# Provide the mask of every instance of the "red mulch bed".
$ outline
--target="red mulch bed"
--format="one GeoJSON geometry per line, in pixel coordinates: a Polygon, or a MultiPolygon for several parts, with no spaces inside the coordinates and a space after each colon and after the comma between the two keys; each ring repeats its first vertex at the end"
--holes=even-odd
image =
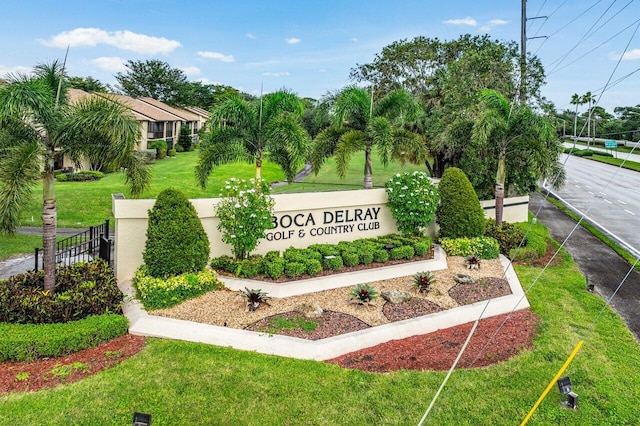
{"type": "Polygon", "coordinates": [[[89,348],[70,355],[54,358],[49,358],[26,362],[6,362],[0,363],[0,394],[13,392],[36,391],[41,389],[54,387],[60,384],[74,382],[116,365],[141,351],[145,345],[146,337],[127,334],[101,344],[94,348],[89,348]],[[68,366],[69,374],[54,374],[63,366],[68,366]],[[82,363],[75,364],[76,368],[71,367],[75,363],[82,363]]]}
{"type": "MultiPolygon", "coordinates": [[[[427,334],[389,342],[338,357],[328,361],[346,368],[355,369],[372,372],[386,372],[400,370],[449,370],[474,323],[467,323],[462,325],[427,334]]],[[[525,349],[532,349],[538,317],[529,310],[525,309],[513,313],[494,337],[494,334],[509,314],[501,315],[481,320],[459,363],[457,368],[484,367],[510,358],[525,349]],[[484,346],[491,339],[486,348],[484,346]]]]}

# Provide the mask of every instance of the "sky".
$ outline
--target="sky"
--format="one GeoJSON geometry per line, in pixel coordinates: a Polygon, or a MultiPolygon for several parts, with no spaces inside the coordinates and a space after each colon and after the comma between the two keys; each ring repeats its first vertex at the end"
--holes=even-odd
{"type": "MultiPolygon", "coordinates": [[[[0,78],[7,73],[29,72],[35,64],[63,59],[68,45],[67,71],[70,76],[91,77],[114,86],[116,73],[126,71],[125,61],[157,59],[183,70],[190,80],[211,84],[224,84],[255,95],[286,88],[304,97],[316,98],[354,83],[349,78],[349,71],[358,65],[372,62],[381,49],[395,41],[422,36],[451,41],[464,34],[478,35],[487,34],[496,40],[520,42],[521,22],[521,2],[517,0],[471,1],[443,0],[279,0],[263,1],[225,0],[185,1],[163,0],[20,0],[0,0],[0,78]]],[[[632,0],[528,0],[527,5],[527,36],[527,49],[542,60],[548,78],[541,93],[560,110],[576,108],[570,103],[571,95],[592,92],[602,107],[612,113],[615,106],[630,106],[640,104],[640,3],[632,0]]]]}

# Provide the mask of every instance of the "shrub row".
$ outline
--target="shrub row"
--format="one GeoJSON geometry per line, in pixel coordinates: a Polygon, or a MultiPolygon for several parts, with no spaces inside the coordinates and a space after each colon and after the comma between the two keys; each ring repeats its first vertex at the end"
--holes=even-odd
{"type": "Polygon", "coordinates": [[[212,270],[206,270],[196,273],[188,273],[164,279],[150,276],[146,266],[142,265],[136,272],[133,279],[133,285],[136,290],[136,296],[147,310],[166,308],[178,304],[187,299],[196,297],[209,291],[222,288],[222,285],[212,270]]]}
{"type": "Polygon", "coordinates": [[[595,155],[609,157],[613,157],[613,154],[603,151],[596,151],[589,149],[576,149],[565,147],[562,151],[567,154],[571,154],[580,157],[589,157],[595,155]]]}
{"type": "Polygon", "coordinates": [[[135,152],[135,154],[144,164],[148,164],[153,162],[156,158],[157,153],[155,149],[139,149],[139,150],[135,152]]]}
{"type": "Polygon", "coordinates": [[[95,181],[100,179],[104,177],[104,173],[97,171],[80,171],[75,173],[61,173],[56,176],[56,180],[62,182],[67,181],[71,182],[84,181],[95,181]]]}
{"type": "Polygon", "coordinates": [[[0,322],[26,324],[61,323],[77,320],[93,315],[98,315],[106,313],[121,313],[121,306],[124,296],[117,286],[115,278],[107,263],[102,260],[97,260],[87,263],[78,263],[71,266],[58,268],[56,272],[56,286],[54,295],[44,291],[44,271],[21,274],[0,281],[0,322]]]}
{"type": "Polygon", "coordinates": [[[315,244],[305,248],[288,248],[281,255],[279,251],[272,251],[263,256],[259,255],[253,255],[243,260],[237,260],[229,256],[223,256],[212,259],[211,264],[212,268],[225,271],[239,277],[246,278],[253,278],[261,276],[273,279],[278,279],[282,277],[295,278],[305,275],[314,276],[325,270],[337,271],[345,267],[353,267],[360,264],[365,265],[375,262],[383,263],[391,260],[410,259],[415,256],[424,257],[429,251],[433,243],[429,237],[410,236],[404,236],[393,234],[376,238],[361,239],[350,242],[341,242],[335,245],[329,244],[315,244]]]}
{"type": "Polygon", "coordinates": [[[123,335],[127,332],[129,324],[127,318],[121,315],[113,314],[102,314],[71,322],[55,324],[18,324],[0,323],[0,362],[7,361],[27,361],[47,357],[56,357],[73,353],[90,347],[94,347],[101,343],[123,335]]]}
{"type": "Polygon", "coordinates": [[[482,236],[483,237],[465,238],[441,238],[439,242],[441,246],[449,256],[465,256],[474,255],[484,259],[493,259],[498,257],[500,253],[500,248],[499,244],[494,238],[482,236]]]}
{"type": "Polygon", "coordinates": [[[520,244],[524,247],[527,243],[524,231],[511,223],[503,222],[499,227],[494,219],[487,219],[485,229],[485,236],[494,238],[499,243],[500,249],[500,253],[508,255],[512,249],[517,248],[520,244]]]}

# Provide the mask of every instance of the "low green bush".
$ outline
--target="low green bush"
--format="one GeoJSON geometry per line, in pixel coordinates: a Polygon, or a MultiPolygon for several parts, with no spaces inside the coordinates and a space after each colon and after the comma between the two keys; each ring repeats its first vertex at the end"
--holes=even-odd
{"type": "Polygon", "coordinates": [[[211,259],[210,264],[211,268],[235,274],[239,266],[239,262],[231,256],[223,255],[218,257],[211,259]]]}
{"type": "Polygon", "coordinates": [[[246,278],[253,278],[263,273],[263,260],[262,256],[258,255],[253,255],[249,257],[249,258],[237,261],[238,268],[236,270],[235,274],[241,277],[246,278]]]}
{"type": "Polygon", "coordinates": [[[104,177],[104,173],[97,171],[82,171],[74,173],[62,173],[56,176],[56,180],[59,181],[77,182],[86,181],[94,181],[102,179],[104,177]]]}
{"type": "Polygon", "coordinates": [[[482,259],[493,259],[498,257],[500,253],[500,248],[499,244],[494,238],[481,236],[483,237],[465,238],[440,238],[440,244],[441,246],[449,256],[464,256],[475,255],[482,259]]]}
{"type": "Polygon", "coordinates": [[[304,262],[290,261],[285,262],[285,275],[290,278],[296,278],[305,273],[306,269],[304,262]]]}
{"type": "Polygon", "coordinates": [[[285,264],[286,262],[284,258],[277,257],[277,258],[270,259],[265,256],[265,260],[263,263],[263,268],[264,274],[268,277],[272,279],[277,279],[281,278],[284,273],[285,269],[285,264]]]}
{"type": "Polygon", "coordinates": [[[178,304],[185,300],[196,297],[209,291],[222,288],[222,285],[212,270],[206,270],[196,273],[187,273],[165,279],[152,277],[148,274],[146,265],[142,265],[136,272],[133,279],[133,285],[136,290],[136,296],[147,310],[151,310],[156,309],[167,308],[178,304]]]}
{"type": "Polygon", "coordinates": [[[349,251],[345,251],[347,252],[343,252],[341,256],[343,260],[344,265],[348,267],[353,267],[358,265],[359,263],[359,256],[357,252],[349,251]]]}
{"type": "Polygon", "coordinates": [[[323,256],[336,256],[340,254],[340,252],[338,248],[334,245],[328,244],[314,244],[307,247],[310,249],[314,250],[318,252],[323,256]]]}
{"type": "Polygon", "coordinates": [[[543,235],[538,234],[540,233],[530,232],[527,237],[527,245],[519,248],[514,248],[509,251],[509,256],[512,261],[524,261],[526,262],[538,259],[544,256],[547,250],[547,242],[543,235]]]}
{"type": "Polygon", "coordinates": [[[505,222],[503,222],[499,227],[494,219],[487,219],[485,230],[485,236],[494,238],[499,244],[501,253],[506,255],[514,248],[518,247],[522,242],[522,246],[526,246],[526,239],[523,243],[524,237],[524,231],[513,224],[505,222]]]}
{"type": "Polygon", "coordinates": [[[378,249],[373,252],[373,257],[375,262],[382,263],[387,262],[389,259],[389,253],[387,250],[383,249],[378,249]]]}
{"type": "Polygon", "coordinates": [[[129,326],[127,318],[121,315],[111,313],[93,316],[71,322],[54,324],[18,324],[0,323],[0,361],[28,361],[40,358],[61,356],[73,353],[90,347],[94,347],[101,343],[126,334],[129,326]]]}
{"type": "Polygon", "coordinates": [[[340,270],[343,266],[344,266],[342,257],[338,255],[339,256],[328,256],[324,257],[322,262],[325,269],[336,271],[340,270]]]}
{"type": "Polygon", "coordinates": [[[414,248],[409,245],[402,245],[404,246],[396,247],[392,248],[389,252],[389,258],[392,260],[406,259],[407,260],[411,259],[415,254],[414,248]]]}
{"type": "Polygon", "coordinates": [[[175,157],[176,155],[176,151],[177,153],[176,149],[171,149],[167,151],[167,156],[170,157],[175,157]]]}
{"type": "Polygon", "coordinates": [[[156,157],[157,153],[156,149],[141,149],[137,151],[136,150],[135,154],[144,164],[148,164],[151,163],[156,160],[156,157]]]}
{"type": "Polygon", "coordinates": [[[358,252],[359,258],[359,263],[364,264],[362,265],[367,265],[371,264],[374,260],[374,248],[369,248],[371,249],[362,249],[358,252]]]}
{"type": "Polygon", "coordinates": [[[431,241],[427,241],[429,242],[417,242],[413,243],[413,245],[414,251],[416,256],[424,257],[430,250],[432,245],[431,241]]]}
{"type": "Polygon", "coordinates": [[[156,157],[154,158],[161,159],[162,159],[166,157],[167,151],[168,146],[166,141],[163,139],[157,139],[153,140],[149,140],[148,143],[148,148],[156,150],[156,157]]]}
{"type": "Polygon", "coordinates": [[[306,273],[312,276],[318,275],[322,270],[322,266],[321,261],[320,261],[316,259],[310,259],[305,262],[305,269],[306,273]]]}
{"type": "Polygon", "coordinates": [[[56,290],[54,294],[50,294],[44,290],[44,271],[32,272],[16,275],[4,280],[0,280],[0,322],[27,324],[59,323],[78,320],[89,316],[107,313],[121,313],[121,306],[124,296],[117,286],[115,278],[108,264],[101,259],[86,263],[78,263],[71,266],[58,268],[56,272],[56,290]]]}
{"type": "Polygon", "coordinates": [[[183,146],[179,144],[176,144],[175,147],[175,152],[178,153],[185,152],[185,150],[183,146]]]}

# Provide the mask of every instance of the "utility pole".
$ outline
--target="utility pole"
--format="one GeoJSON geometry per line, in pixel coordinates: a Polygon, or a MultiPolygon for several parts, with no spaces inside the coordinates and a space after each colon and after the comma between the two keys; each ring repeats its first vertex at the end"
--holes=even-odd
{"type": "Polygon", "coordinates": [[[521,36],[520,69],[520,81],[519,100],[521,104],[524,104],[526,100],[526,56],[527,52],[526,43],[527,38],[526,31],[527,14],[526,7],[526,0],[521,0],[521,36]]]}

